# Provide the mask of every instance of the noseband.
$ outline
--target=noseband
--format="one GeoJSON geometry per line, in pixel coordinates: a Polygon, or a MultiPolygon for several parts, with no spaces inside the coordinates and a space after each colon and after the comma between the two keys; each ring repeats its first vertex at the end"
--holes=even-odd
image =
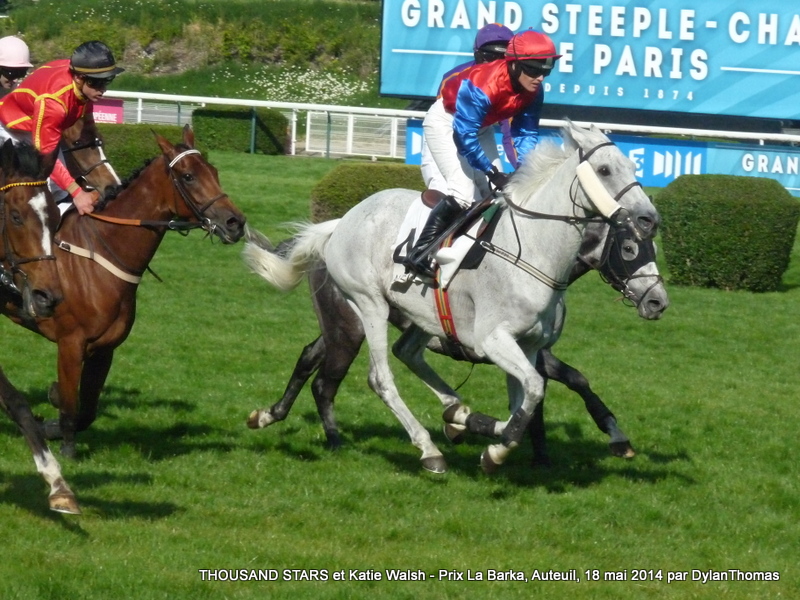
{"type": "Polygon", "coordinates": [[[11,183],[0,187],[0,214],[2,218],[0,228],[3,241],[4,255],[3,262],[0,266],[0,285],[21,295],[21,291],[14,281],[15,275],[20,275],[27,286],[28,277],[20,265],[47,260],[55,260],[55,256],[51,254],[42,255],[28,258],[18,257],[11,246],[6,226],[7,222],[5,192],[13,187],[31,187],[46,186],[48,181],[32,181],[11,183]],[[5,268],[8,263],[9,269],[5,268]]]}

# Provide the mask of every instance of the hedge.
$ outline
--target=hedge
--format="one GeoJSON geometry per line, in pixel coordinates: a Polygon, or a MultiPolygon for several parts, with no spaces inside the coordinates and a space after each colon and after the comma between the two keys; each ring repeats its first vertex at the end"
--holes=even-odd
{"type": "Polygon", "coordinates": [[[709,175],[683,175],[668,185],[657,197],[657,207],[662,217],[662,236],[665,257],[672,283],[734,290],[741,289],[756,292],[779,290],[782,276],[788,266],[800,216],[800,203],[774,179],[743,176],[709,175]]]}
{"type": "Polygon", "coordinates": [[[341,217],[353,206],[372,194],[385,189],[404,188],[423,191],[425,186],[418,166],[389,163],[346,162],[337,166],[321,179],[313,189],[311,195],[311,218],[314,223],[341,217]]]}
{"type": "Polygon", "coordinates": [[[273,155],[286,153],[289,143],[288,121],[284,115],[277,110],[262,108],[255,109],[235,106],[219,106],[221,107],[195,109],[192,115],[192,122],[196,135],[215,150],[242,152],[250,152],[254,110],[256,119],[254,146],[256,152],[273,155]]]}
{"type": "MultiPolygon", "coordinates": [[[[104,141],[104,151],[109,161],[119,176],[125,178],[134,171],[142,167],[147,160],[152,159],[161,155],[161,151],[155,140],[154,132],[174,143],[183,142],[183,126],[173,125],[131,124],[98,124],[98,130],[104,141]]],[[[206,155],[209,145],[195,134],[195,146],[206,155]]]]}

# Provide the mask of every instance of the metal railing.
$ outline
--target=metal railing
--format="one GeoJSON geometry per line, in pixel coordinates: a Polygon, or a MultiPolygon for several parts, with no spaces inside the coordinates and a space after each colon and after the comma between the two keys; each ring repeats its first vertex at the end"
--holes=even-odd
{"type": "MultiPolygon", "coordinates": [[[[108,90],[106,97],[124,99],[125,122],[140,123],[171,123],[181,125],[191,122],[191,115],[194,109],[210,105],[221,105],[271,108],[281,111],[289,119],[290,135],[289,153],[293,155],[299,152],[329,156],[343,155],[405,158],[406,123],[409,118],[422,119],[426,113],[419,111],[399,110],[302,103],[297,103],[116,91],[108,90]],[[298,138],[297,124],[300,113],[306,114],[306,133],[304,141],[298,138]]],[[[677,137],[707,137],[755,141],[763,145],[766,141],[800,144],[800,136],[795,133],[762,133],[673,128],[669,127],[602,123],[593,124],[607,132],[643,134],[665,134],[677,137]]],[[[540,124],[545,127],[560,127],[565,123],[560,120],[543,119],[540,124]]],[[[583,127],[590,123],[575,122],[583,127]]]]}

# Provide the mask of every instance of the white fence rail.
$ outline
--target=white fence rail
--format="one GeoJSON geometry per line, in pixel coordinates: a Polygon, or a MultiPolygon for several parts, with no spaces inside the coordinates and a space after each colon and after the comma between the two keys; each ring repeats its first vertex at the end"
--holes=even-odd
{"type": "MultiPolygon", "coordinates": [[[[405,158],[406,122],[409,118],[422,119],[424,112],[415,111],[252,100],[115,91],[107,91],[106,97],[124,99],[125,122],[142,123],[167,123],[183,125],[191,122],[191,115],[196,108],[211,105],[231,105],[277,109],[286,115],[290,124],[290,155],[300,152],[330,156],[344,155],[405,158]],[[306,140],[299,139],[297,128],[300,113],[306,114],[306,140]]],[[[708,137],[755,141],[759,143],[774,142],[800,144],[800,135],[792,133],[757,133],[602,123],[594,123],[606,132],[649,134],[665,134],[680,137],[708,137]]],[[[560,127],[563,121],[543,119],[541,125],[547,127],[560,127]]],[[[577,122],[587,127],[588,123],[577,122]]]]}

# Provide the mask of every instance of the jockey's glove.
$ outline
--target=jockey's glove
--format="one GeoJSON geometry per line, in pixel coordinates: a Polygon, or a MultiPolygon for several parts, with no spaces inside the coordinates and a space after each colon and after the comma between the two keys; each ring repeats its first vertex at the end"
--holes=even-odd
{"type": "Polygon", "coordinates": [[[499,171],[496,167],[492,167],[492,170],[485,173],[489,181],[498,191],[502,191],[509,179],[509,175],[499,171]]]}
{"type": "Polygon", "coordinates": [[[623,207],[618,208],[608,219],[610,224],[617,229],[627,229],[637,241],[641,241],[641,236],[636,227],[627,209],[623,207]]]}

